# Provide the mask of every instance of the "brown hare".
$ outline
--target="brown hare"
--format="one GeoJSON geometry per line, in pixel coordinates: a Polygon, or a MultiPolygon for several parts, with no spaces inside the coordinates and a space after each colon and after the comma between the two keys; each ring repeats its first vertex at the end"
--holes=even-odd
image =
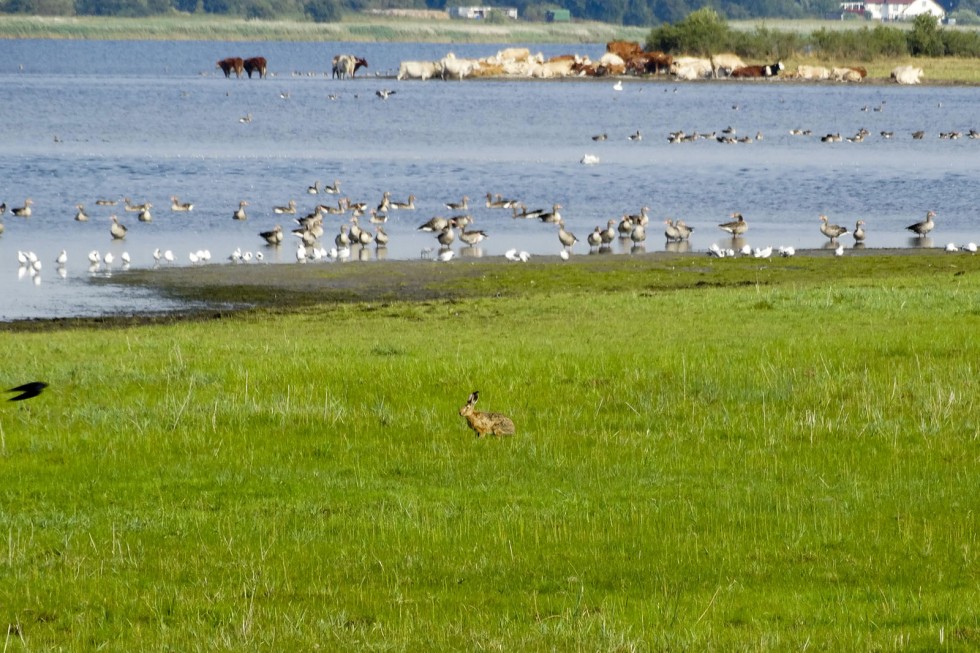
{"type": "Polygon", "coordinates": [[[478,399],[479,391],[475,391],[470,395],[466,405],[459,409],[459,414],[465,417],[469,425],[479,437],[486,435],[513,435],[515,431],[514,423],[510,418],[500,413],[475,411],[474,407],[478,399]]]}

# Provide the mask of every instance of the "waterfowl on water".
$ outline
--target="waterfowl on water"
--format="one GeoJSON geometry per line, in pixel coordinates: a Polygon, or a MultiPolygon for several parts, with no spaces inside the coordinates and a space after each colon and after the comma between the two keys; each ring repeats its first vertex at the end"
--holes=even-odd
{"type": "Polygon", "coordinates": [[[339,233],[335,237],[334,241],[336,246],[339,248],[347,247],[352,243],[349,234],[349,229],[348,225],[344,224],[340,226],[339,233]]]}
{"type": "Polygon", "coordinates": [[[606,229],[601,231],[602,245],[609,245],[616,237],[616,221],[612,219],[608,220],[606,229]]]}
{"type": "Polygon", "coordinates": [[[153,204],[145,203],[143,209],[139,212],[138,217],[139,222],[152,222],[152,216],[150,210],[153,204]]]}
{"type": "Polygon", "coordinates": [[[418,230],[430,232],[442,231],[450,222],[447,218],[439,216],[435,216],[418,227],[418,230]]]}
{"type": "Polygon", "coordinates": [[[675,220],[674,226],[675,226],[679,233],[681,240],[687,240],[690,236],[694,229],[693,227],[689,227],[683,220],[675,220]]]}
{"type": "Polygon", "coordinates": [[[124,197],[124,207],[125,211],[130,212],[139,212],[147,208],[148,204],[149,203],[133,204],[129,197],[124,197]]]}
{"type": "Polygon", "coordinates": [[[415,210],[415,198],[414,194],[410,194],[406,202],[399,202],[395,201],[390,203],[391,209],[402,209],[415,210]]]}
{"type": "Polygon", "coordinates": [[[88,221],[89,217],[85,212],[83,204],[77,204],[76,207],[77,211],[73,220],[81,222],[88,221]]]}
{"type": "Polygon", "coordinates": [[[382,226],[378,225],[375,229],[375,241],[376,247],[386,247],[389,242],[389,237],[382,226]]]}
{"type": "Polygon", "coordinates": [[[821,214],[819,218],[821,222],[820,227],[820,232],[835,242],[838,237],[849,232],[845,227],[834,224],[829,224],[827,216],[821,214]]]}
{"type": "Polygon", "coordinates": [[[193,203],[180,203],[178,196],[171,196],[171,210],[177,212],[188,212],[193,210],[193,203]]]}
{"type": "Polygon", "coordinates": [[[600,226],[596,226],[593,232],[589,233],[587,237],[587,241],[590,247],[599,247],[602,243],[602,230],[600,226]]]}
{"type": "Polygon", "coordinates": [[[556,203],[553,206],[551,212],[545,212],[538,215],[538,217],[542,222],[549,223],[560,223],[562,219],[559,209],[563,208],[562,205],[556,203]]]}
{"type": "Polygon", "coordinates": [[[444,247],[448,247],[455,239],[454,225],[448,223],[440,232],[437,237],[438,242],[444,247]]]}
{"type": "Polygon", "coordinates": [[[237,210],[233,212],[233,216],[232,216],[234,220],[243,221],[247,219],[245,208],[248,204],[247,201],[243,200],[239,202],[239,206],[237,210]]]}
{"type": "Polygon", "coordinates": [[[935,225],[934,218],[936,215],[935,211],[929,210],[926,215],[926,219],[908,226],[906,228],[920,237],[924,237],[931,231],[932,231],[935,225]]]}
{"type": "Polygon", "coordinates": [[[560,242],[566,249],[571,247],[578,242],[578,238],[572,233],[566,230],[563,220],[559,220],[558,223],[559,227],[558,236],[560,242]]]}
{"type": "Polygon", "coordinates": [[[472,246],[478,244],[488,236],[483,230],[474,230],[468,231],[464,228],[461,228],[459,236],[460,240],[468,245],[472,246]]]}
{"type": "Polygon", "coordinates": [[[27,218],[31,216],[32,212],[31,205],[32,207],[33,201],[29,198],[27,198],[24,203],[23,206],[11,208],[11,212],[14,216],[27,218]]]}
{"type": "Polygon", "coordinates": [[[121,239],[125,238],[127,231],[127,227],[119,222],[117,216],[113,215],[110,218],[112,222],[110,226],[110,233],[113,239],[121,239]]]}
{"type": "Polygon", "coordinates": [[[307,190],[308,194],[318,194],[320,191],[320,183],[317,179],[313,185],[309,186],[307,190]]]}
{"type": "Polygon", "coordinates": [[[273,207],[273,212],[276,214],[296,214],[296,201],[291,198],[285,206],[277,206],[273,207]]]}
{"type": "Polygon", "coordinates": [[[268,231],[260,232],[259,235],[261,238],[265,239],[268,244],[273,245],[279,245],[283,239],[283,230],[281,226],[277,224],[272,230],[268,231]]]}
{"type": "Polygon", "coordinates": [[[864,241],[866,237],[866,232],[864,226],[864,220],[857,220],[855,228],[852,234],[855,241],[860,242],[864,241]]]}
{"type": "Polygon", "coordinates": [[[676,226],[669,218],[664,221],[666,226],[665,231],[665,236],[668,241],[680,241],[681,239],[680,233],[676,226]]]}
{"type": "Polygon", "coordinates": [[[340,180],[335,180],[333,185],[325,185],[322,189],[323,192],[329,194],[340,194],[340,180]]]}
{"type": "Polygon", "coordinates": [[[455,211],[468,211],[468,196],[464,195],[460,202],[451,202],[445,203],[446,208],[455,211]]]}
{"type": "Polygon", "coordinates": [[[118,202],[117,200],[97,199],[95,204],[98,206],[116,206],[118,202]]]}
{"type": "Polygon", "coordinates": [[[735,212],[730,217],[735,218],[735,220],[720,224],[719,227],[723,230],[729,233],[734,237],[744,234],[748,229],[748,225],[741,213],[735,212]]]}
{"type": "Polygon", "coordinates": [[[384,191],[381,201],[376,208],[376,211],[382,213],[387,213],[391,208],[390,194],[388,191],[384,191]]]}

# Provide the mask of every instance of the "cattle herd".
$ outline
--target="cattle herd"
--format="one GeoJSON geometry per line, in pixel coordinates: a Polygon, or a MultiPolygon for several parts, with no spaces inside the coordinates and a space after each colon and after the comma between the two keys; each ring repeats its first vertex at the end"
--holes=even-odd
{"type": "MultiPolygon", "coordinates": [[[[528,77],[532,78],[593,77],[628,75],[668,75],[679,80],[720,79],[767,79],[779,76],[806,81],[832,80],[838,82],[861,82],[867,75],[867,69],[857,66],[828,68],[814,65],[799,65],[794,72],[787,72],[781,60],[766,64],[746,64],[737,54],[723,53],[707,57],[675,56],[659,51],[645,52],[638,42],[616,40],[607,43],[605,52],[596,62],[586,56],[567,54],[546,58],[540,53],[532,54],[528,48],[510,47],[484,58],[461,58],[451,52],[439,60],[401,61],[397,75],[397,80],[410,79],[426,80],[433,78],[461,80],[468,77],[528,77]]],[[[233,72],[239,79],[244,71],[251,78],[254,71],[262,78],[266,76],[267,63],[264,57],[248,58],[230,57],[218,61],[217,65],[228,78],[233,72]]],[[[354,78],[359,69],[369,67],[366,60],[351,54],[333,56],[331,77],[339,79],[354,78]]],[[[923,74],[923,69],[911,66],[898,66],[891,73],[891,79],[900,84],[918,84],[923,74]]]]}
{"type": "MultiPolygon", "coordinates": [[[[460,59],[451,52],[437,61],[401,61],[397,79],[461,79],[465,77],[527,77],[536,78],[617,76],[622,75],[664,75],[680,80],[719,79],[769,79],[777,77],[810,81],[829,80],[840,82],[861,82],[867,75],[866,69],[858,66],[828,68],[821,66],[801,65],[793,72],[787,71],[781,61],[764,64],[746,64],[737,54],[725,53],[705,57],[675,56],[659,51],[644,51],[639,43],[628,41],[612,41],[607,44],[605,53],[595,61],[586,56],[567,54],[546,58],[541,54],[532,54],[528,48],[506,48],[489,57],[460,59]]],[[[901,65],[891,73],[891,79],[900,84],[917,84],[922,76],[922,69],[901,65]]]]}

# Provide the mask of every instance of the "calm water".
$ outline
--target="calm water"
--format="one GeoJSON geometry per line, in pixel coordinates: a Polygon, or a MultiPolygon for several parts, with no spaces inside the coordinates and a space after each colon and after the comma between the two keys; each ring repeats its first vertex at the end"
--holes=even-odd
{"type": "MultiPolygon", "coordinates": [[[[497,46],[418,44],[106,42],[6,41],[0,63],[0,200],[13,207],[32,197],[34,215],[27,220],[6,214],[0,244],[0,319],[84,315],[131,310],[166,310],[172,307],[158,298],[88,281],[113,272],[90,272],[86,255],[92,249],[130,254],[133,267],[151,267],[155,248],[172,249],[179,265],[189,265],[188,252],[207,248],[222,265],[234,248],[263,252],[267,261],[293,264],[295,243],[270,250],[255,234],[276,224],[293,225],[270,209],[294,198],[304,214],[318,202],[335,203],[338,196],[306,194],[309,184],[340,179],[345,196],[375,206],[386,189],[397,201],[415,193],[417,210],[390,213],[388,259],[416,258],[436,241],[415,228],[434,215],[448,213],[442,204],[469,195],[478,227],[490,233],[478,251],[456,252],[497,257],[512,246],[538,254],[555,254],[560,249],[553,226],[510,218],[507,212],[483,207],[487,191],[518,198],[534,209],[561,203],[567,226],[583,240],[592,227],[648,205],[652,216],[646,252],[665,248],[658,222],[670,215],[696,227],[690,249],[700,252],[726,236],[715,226],[737,210],[751,223],[747,241],[753,245],[823,247],[817,215],[851,227],[859,216],[867,222],[868,247],[920,247],[903,228],[935,208],[938,225],[927,247],[980,240],[974,188],[980,171],[980,141],[964,137],[978,122],[979,88],[644,82],[626,80],[620,93],[607,81],[526,82],[522,81],[413,82],[374,77],[393,73],[402,59],[436,59],[451,49],[462,57],[494,54],[497,46]],[[219,57],[266,55],[274,77],[266,80],[227,80],[212,66],[219,57]],[[730,125],[741,135],[763,134],[765,140],[732,146],[708,141],[672,145],[665,142],[669,131],[720,131],[730,125]],[[352,81],[331,80],[325,73],[334,54],[353,51],[370,61],[369,77],[352,81]],[[95,199],[125,197],[154,204],[153,223],[138,223],[134,213],[95,205],[95,199]],[[862,126],[872,133],[864,143],[822,144],[816,136],[830,132],[852,135],[862,126]],[[17,250],[36,251],[44,266],[38,276],[23,273],[17,261],[17,250]],[[124,242],[110,242],[109,215],[115,211],[130,230],[124,242]],[[190,214],[169,211],[172,194],[196,205],[190,214]],[[242,198],[250,203],[247,222],[233,222],[230,216],[242,198]],[[91,218],[87,224],[73,221],[76,203],[84,203],[91,218]],[[70,259],[60,275],[53,259],[65,248],[70,259]],[[963,140],[940,140],[939,131],[963,131],[963,140]],[[595,167],[578,163],[586,152],[601,158],[595,167]],[[789,136],[793,128],[813,129],[812,138],[789,136]],[[397,91],[385,102],[374,95],[382,87],[397,91]],[[912,141],[911,131],[926,129],[925,140],[912,141]],[[633,143],[626,137],[639,129],[645,138],[633,143]],[[589,137],[603,131],[610,139],[597,143],[589,137]],[[877,135],[883,129],[896,132],[890,141],[877,135]]],[[[547,55],[569,52],[599,56],[602,45],[536,47],[547,55]]],[[[327,220],[328,244],[340,219],[327,220]]],[[[589,249],[581,243],[572,251],[584,256],[589,249]]]]}

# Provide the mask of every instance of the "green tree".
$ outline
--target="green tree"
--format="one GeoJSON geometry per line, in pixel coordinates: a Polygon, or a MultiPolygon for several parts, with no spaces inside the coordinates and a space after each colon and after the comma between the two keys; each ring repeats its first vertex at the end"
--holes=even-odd
{"type": "Polygon", "coordinates": [[[653,30],[647,40],[647,49],[677,53],[681,52],[706,56],[729,49],[732,40],[730,28],[714,9],[706,7],[693,12],[675,25],[666,25],[653,30]]]}
{"type": "Polygon", "coordinates": [[[943,55],[945,49],[937,20],[934,16],[927,14],[922,14],[914,18],[912,30],[908,33],[908,50],[914,56],[929,56],[934,57],[943,55]]]}

